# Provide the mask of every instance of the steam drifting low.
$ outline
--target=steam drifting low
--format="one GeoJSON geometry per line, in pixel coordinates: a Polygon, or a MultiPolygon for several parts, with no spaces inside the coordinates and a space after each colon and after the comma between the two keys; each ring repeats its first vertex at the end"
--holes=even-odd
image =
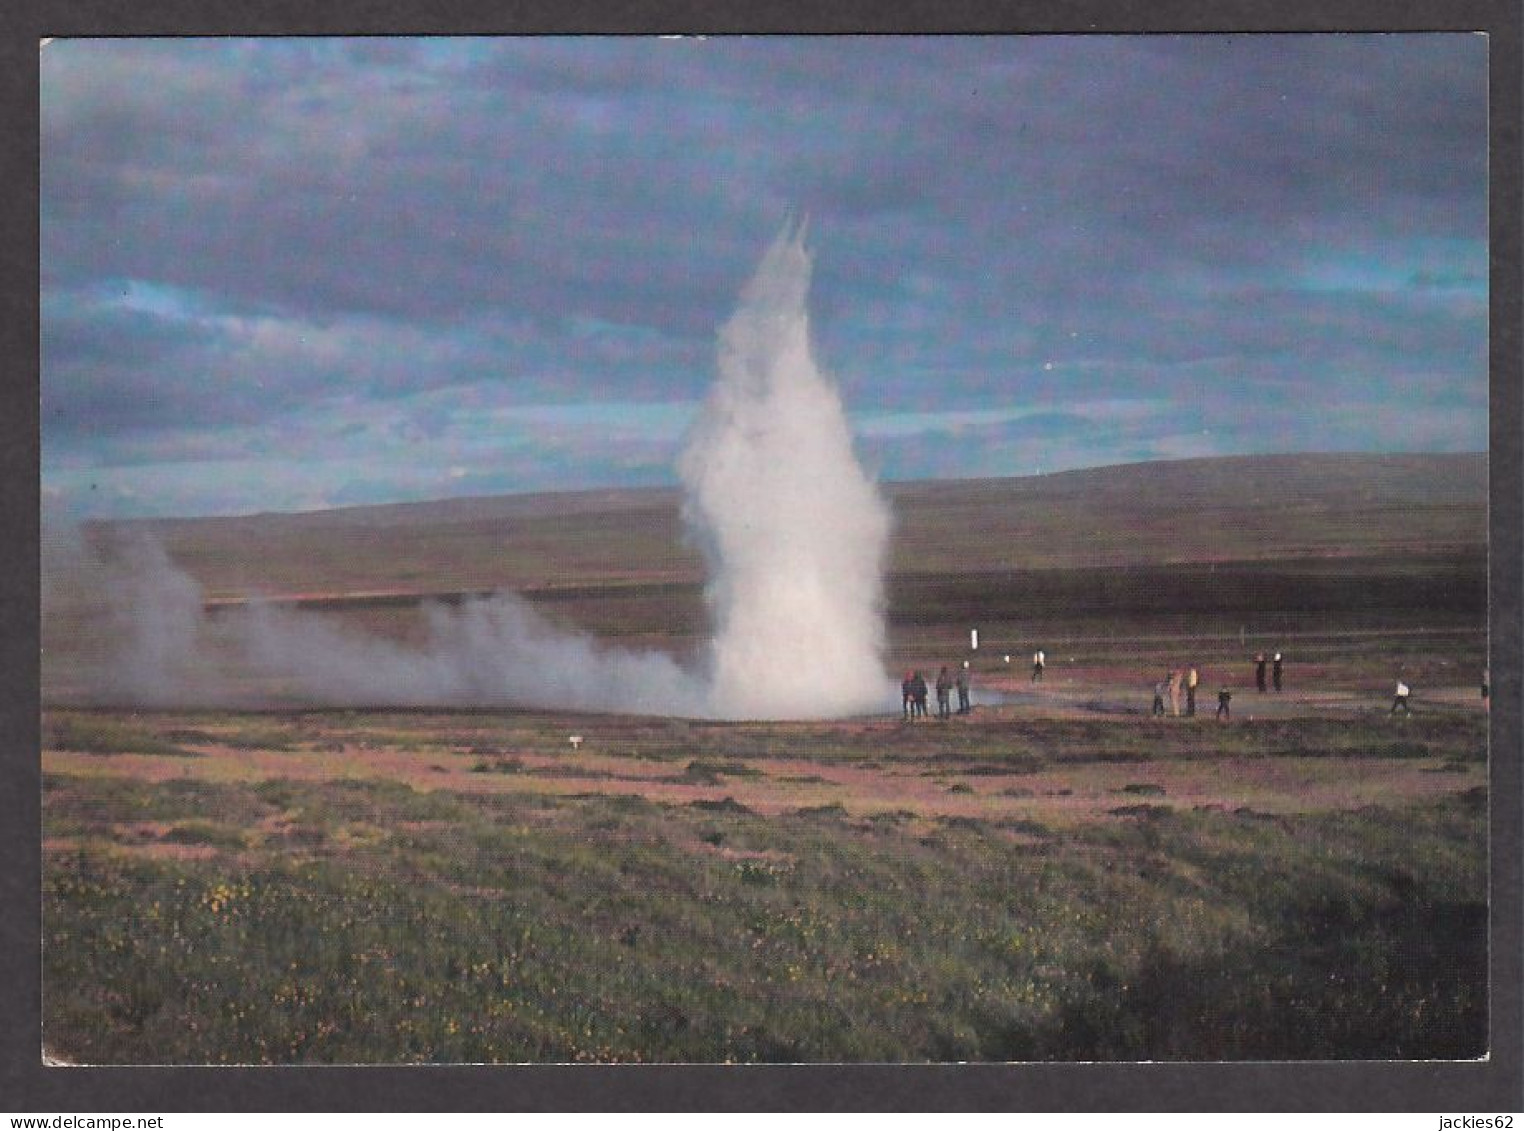
{"type": "Polygon", "coordinates": [[[510,592],[452,607],[427,606],[427,642],[416,648],[346,630],[300,611],[255,604],[209,619],[197,584],[147,538],[124,536],[104,554],[54,555],[44,562],[44,634],[47,639],[50,592],[73,570],[75,587],[101,595],[101,647],[82,663],[79,697],[92,701],[151,706],[259,706],[275,702],[312,705],[523,706],[740,719],[829,717],[882,710],[895,693],[883,669],[883,566],[891,524],[889,507],[857,462],[838,393],[813,360],[806,303],[812,266],[800,229],[786,228],[773,243],[719,337],[718,379],[689,435],[677,469],[685,490],[684,521],[705,554],[715,637],[694,671],[662,652],[622,650],[552,624],[510,592]]]}

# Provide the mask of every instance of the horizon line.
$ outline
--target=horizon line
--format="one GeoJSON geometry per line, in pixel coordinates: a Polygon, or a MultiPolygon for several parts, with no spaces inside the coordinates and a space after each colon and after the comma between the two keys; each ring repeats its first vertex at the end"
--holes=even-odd
{"type": "MultiPolygon", "coordinates": [[[[573,487],[381,500],[324,507],[154,515],[94,516],[63,521],[60,525],[68,526],[232,520],[271,517],[297,517],[361,511],[392,507],[415,507],[500,499],[609,494],[681,493],[681,483],[654,484],[603,484],[573,487]]],[[[946,483],[1005,482],[1049,478],[1139,467],[1297,459],[1356,459],[1373,462],[1387,460],[1488,458],[1491,448],[1457,451],[1405,451],[1379,452],[1344,449],[1222,454],[1140,459],[1010,475],[954,475],[905,479],[887,478],[873,480],[879,486],[896,487],[946,483]]],[[[45,528],[48,524],[46,508],[41,509],[45,528]]]]}

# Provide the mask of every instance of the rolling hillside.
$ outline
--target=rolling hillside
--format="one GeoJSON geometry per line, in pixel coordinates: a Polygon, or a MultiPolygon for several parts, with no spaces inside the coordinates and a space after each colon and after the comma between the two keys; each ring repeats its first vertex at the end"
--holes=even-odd
{"type": "MultiPolygon", "coordinates": [[[[988,641],[1224,633],[1403,634],[1420,649],[1429,634],[1462,631],[1477,646],[1484,642],[1487,606],[1486,463],[1482,455],[1454,456],[1316,456],[1199,460],[1105,468],[1029,478],[887,484],[896,517],[885,596],[891,652],[911,656],[922,642],[965,639],[969,625],[980,625],[988,641]]],[[[426,628],[417,606],[508,589],[522,593],[555,621],[607,638],[691,657],[711,636],[702,555],[686,535],[675,490],[634,490],[466,499],[297,514],[125,524],[154,532],[177,566],[195,578],[211,611],[256,598],[295,604],[345,627],[419,643],[426,628]]],[[[44,693],[67,695],[80,665],[123,623],[97,578],[51,568],[44,559],[44,693]]]]}
{"type": "MultiPolygon", "coordinates": [[[[890,573],[913,575],[1341,558],[1477,557],[1486,545],[1486,457],[1465,455],[1311,455],[1206,459],[1120,466],[1023,478],[887,484],[896,517],[890,573]]],[[[624,585],[690,585],[702,579],[702,556],[686,537],[676,490],[646,489],[474,498],[344,509],[302,514],[157,521],[138,524],[155,530],[176,562],[197,577],[210,597],[459,592],[503,587],[543,591],[624,585]]]]}

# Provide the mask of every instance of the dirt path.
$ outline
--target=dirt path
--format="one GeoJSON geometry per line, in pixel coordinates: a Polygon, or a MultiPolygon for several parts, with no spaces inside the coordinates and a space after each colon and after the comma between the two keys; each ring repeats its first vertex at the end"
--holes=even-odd
{"type": "Polygon", "coordinates": [[[216,782],[391,780],[421,791],[632,796],[678,806],[729,799],[763,815],[838,805],[852,818],[899,812],[923,818],[965,817],[999,821],[1035,821],[1048,826],[1135,816],[1145,806],[1287,814],[1400,803],[1469,790],[1487,784],[1485,764],[1414,758],[1243,757],[1162,759],[1145,762],[1080,762],[1029,772],[962,772],[956,764],[913,758],[882,762],[817,760],[804,756],[748,758],[730,771],[707,769],[696,780],[684,766],[586,749],[559,754],[506,750],[493,760],[449,752],[416,752],[388,746],[352,745],[312,751],[266,751],[210,745],[195,747],[193,757],[43,751],[44,771],[88,777],[119,777],[158,782],[176,779],[216,782]]]}

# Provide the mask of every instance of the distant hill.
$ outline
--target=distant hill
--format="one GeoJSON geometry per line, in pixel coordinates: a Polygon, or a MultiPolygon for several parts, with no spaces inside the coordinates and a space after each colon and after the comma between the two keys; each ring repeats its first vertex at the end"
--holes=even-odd
{"type": "Polygon", "coordinates": [[[1486,453],[1381,455],[1336,453],[1198,458],[1117,465],[1016,478],[925,481],[889,485],[896,498],[908,501],[973,500],[994,495],[1007,501],[1024,496],[1049,504],[1078,498],[1097,505],[1166,500],[1204,505],[1273,504],[1288,501],[1342,505],[1356,502],[1429,505],[1485,503],[1487,487],[1486,453]]]}
{"type": "MultiPolygon", "coordinates": [[[[1482,552],[1486,542],[1487,461],[1485,455],[1339,455],[1214,458],[1126,465],[1019,478],[885,484],[896,518],[890,570],[901,575],[1017,569],[1021,570],[1482,552]]],[[[156,530],[173,557],[215,595],[380,592],[419,593],[504,588],[536,589],[626,583],[688,585],[702,578],[702,557],[685,538],[675,489],[632,489],[472,498],[230,518],[156,520],[131,524],[156,530]]]]}
{"type": "Polygon", "coordinates": [[[890,489],[902,521],[895,550],[896,569],[939,571],[1004,565],[1031,568],[1253,560],[1458,550],[1486,544],[1487,461],[1484,453],[1403,455],[1326,454],[1212,458],[1124,465],[1013,479],[896,484],[890,489]]]}
{"type": "Polygon", "coordinates": [[[303,512],[271,512],[231,517],[143,519],[140,524],[168,532],[187,530],[283,531],[295,529],[425,527],[458,525],[487,521],[507,521],[651,511],[655,509],[675,509],[681,500],[678,488],[607,489],[462,497],[412,502],[350,506],[303,512]]]}

